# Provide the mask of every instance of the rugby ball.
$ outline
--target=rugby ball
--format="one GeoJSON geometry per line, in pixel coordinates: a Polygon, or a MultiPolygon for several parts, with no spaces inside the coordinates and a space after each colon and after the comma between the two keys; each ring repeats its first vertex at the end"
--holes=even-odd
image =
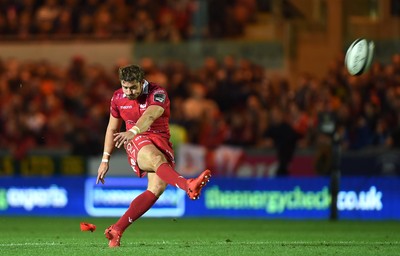
{"type": "Polygon", "coordinates": [[[352,43],[348,49],[345,56],[345,65],[348,71],[351,75],[356,76],[360,75],[366,72],[370,68],[374,53],[375,46],[373,41],[369,41],[363,38],[359,38],[352,43]]]}

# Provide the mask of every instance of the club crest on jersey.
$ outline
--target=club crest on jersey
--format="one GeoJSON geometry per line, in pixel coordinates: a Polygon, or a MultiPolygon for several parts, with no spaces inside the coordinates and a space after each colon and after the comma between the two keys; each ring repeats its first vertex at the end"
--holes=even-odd
{"type": "Polygon", "coordinates": [[[154,101],[156,101],[162,103],[165,101],[166,95],[163,93],[158,93],[154,95],[154,101]]]}

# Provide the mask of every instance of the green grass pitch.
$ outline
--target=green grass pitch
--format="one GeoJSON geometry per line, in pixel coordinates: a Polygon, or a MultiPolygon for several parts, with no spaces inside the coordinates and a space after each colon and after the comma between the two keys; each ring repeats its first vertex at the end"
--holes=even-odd
{"type": "Polygon", "coordinates": [[[310,221],[229,219],[151,218],[143,218],[134,223],[124,234],[121,247],[111,249],[107,247],[107,241],[103,234],[105,228],[117,218],[52,218],[30,217],[0,217],[0,255],[84,255],[161,255],[165,256],[186,255],[220,255],[224,256],[239,255],[308,255],[374,255],[400,255],[400,222],[392,221],[388,222],[356,221],[310,221]],[[79,225],[81,221],[89,222],[97,225],[97,230],[93,233],[80,231],[79,225]]]}

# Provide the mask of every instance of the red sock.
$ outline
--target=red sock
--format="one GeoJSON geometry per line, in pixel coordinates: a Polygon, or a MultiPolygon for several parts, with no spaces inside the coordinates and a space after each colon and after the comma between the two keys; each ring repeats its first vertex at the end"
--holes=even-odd
{"type": "Polygon", "coordinates": [[[157,200],[158,198],[151,191],[147,190],[141,194],[134,199],[131,203],[129,208],[128,209],[124,214],[117,222],[114,226],[116,230],[123,232],[136,220],[140,217],[152,207],[157,200]]]}
{"type": "Polygon", "coordinates": [[[184,177],[180,175],[167,163],[162,163],[159,167],[156,172],[157,175],[164,181],[173,186],[175,186],[185,191],[187,190],[187,181],[184,177]]]}

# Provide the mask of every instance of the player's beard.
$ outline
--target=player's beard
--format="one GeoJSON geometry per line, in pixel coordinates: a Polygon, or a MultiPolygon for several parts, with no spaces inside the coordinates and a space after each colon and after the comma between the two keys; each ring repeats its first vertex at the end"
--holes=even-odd
{"type": "Polygon", "coordinates": [[[136,98],[140,95],[127,95],[127,97],[129,100],[133,100],[138,99],[136,98]]]}

